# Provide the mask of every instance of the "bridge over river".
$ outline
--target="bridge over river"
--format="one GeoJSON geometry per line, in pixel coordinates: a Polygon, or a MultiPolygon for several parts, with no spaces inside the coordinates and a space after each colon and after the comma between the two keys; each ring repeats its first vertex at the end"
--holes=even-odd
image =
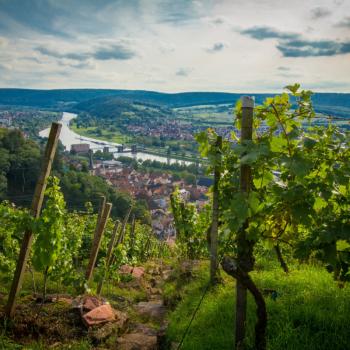
{"type": "MultiPolygon", "coordinates": [[[[141,147],[141,151],[136,147],[124,148],[123,145],[111,142],[85,137],[78,134],[71,130],[69,126],[71,120],[76,118],[76,114],[65,112],[63,112],[60,122],[62,125],[60,140],[67,150],[70,150],[72,145],[84,143],[89,145],[90,149],[94,151],[101,150],[102,152],[104,148],[108,148],[108,151],[112,153],[117,157],[117,156],[125,153],[132,158],[144,161],[145,160],[152,160],[170,164],[177,163],[189,165],[195,162],[191,159],[187,160],[183,160],[155,154],[147,152],[141,147]]],[[[50,129],[48,128],[39,132],[39,136],[44,137],[48,137],[50,129]]]]}

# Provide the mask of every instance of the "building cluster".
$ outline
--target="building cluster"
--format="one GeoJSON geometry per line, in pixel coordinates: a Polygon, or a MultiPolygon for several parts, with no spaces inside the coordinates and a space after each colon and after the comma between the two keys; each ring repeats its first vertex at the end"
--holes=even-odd
{"type": "Polygon", "coordinates": [[[160,172],[154,172],[150,173],[144,172],[140,172],[115,160],[103,161],[96,162],[92,171],[94,175],[102,177],[112,186],[119,190],[130,194],[136,199],[146,201],[151,213],[153,230],[159,237],[166,238],[174,236],[175,232],[172,216],[170,212],[170,195],[177,186],[180,190],[180,195],[187,201],[194,202],[198,207],[202,207],[209,200],[206,194],[211,183],[209,179],[199,179],[196,185],[189,185],[183,180],[174,180],[171,174],[160,172]]]}
{"type": "MultiPolygon", "coordinates": [[[[5,111],[0,111],[0,127],[3,127],[8,128],[12,126],[13,120],[14,117],[13,112],[5,111]]],[[[14,112],[17,113],[21,113],[19,112],[14,112]]]]}
{"type": "Polygon", "coordinates": [[[171,120],[167,119],[166,122],[165,122],[158,119],[149,121],[147,124],[137,125],[127,125],[127,131],[133,135],[142,136],[146,136],[166,139],[171,140],[193,140],[193,135],[189,129],[188,130],[188,125],[183,124],[176,120],[171,120]]]}
{"type": "MultiPolygon", "coordinates": [[[[152,121],[146,124],[142,125],[129,125],[127,128],[128,131],[134,135],[143,136],[147,136],[166,139],[169,140],[181,140],[190,141],[194,139],[194,135],[208,128],[209,127],[205,125],[201,125],[190,123],[185,123],[180,121],[174,120],[166,120],[166,122],[152,121]]],[[[226,138],[230,138],[231,133],[235,128],[232,126],[229,125],[225,126],[214,126],[216,133],[226,138]]]]}

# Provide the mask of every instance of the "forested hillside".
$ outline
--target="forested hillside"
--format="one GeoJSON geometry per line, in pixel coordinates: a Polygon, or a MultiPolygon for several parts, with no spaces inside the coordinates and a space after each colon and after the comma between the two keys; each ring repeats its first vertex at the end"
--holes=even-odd
{"type": "Polygon", "coordinates": [[[172,111],[164,106],[160,107],[160,106],[144,103],[135,102],[117,97],[106,97],[104,98],[94,99],[77,104],[74,108],[77,113],[81,112],[85,112],[89,115],[85,115],[84,121],[88,125],[92,123],[89,120],[89,116],[96,120],[98,119],[100,128],[106,127],[115,126],[121,126],[129,124],[141,124],[160,119],[165,119],[173,115],[172,111]]]}
{"type": "MultiPolygon", "coordinates": [[[[206,92],[163,93],[159,92],[139,90],[88,89],[68,89],[46,90],[14,89],[8,89],[2,88],[0,91],[0,105],[16,105],[68,110],[76,108],[84,109],[96,104],[96,108],[110,103],[109,97],[111,96],[128,101],[147,103],[174,108],[175,107],[180,107],[211,104],[221,104],[228,103],[235,104],[242,94],[238,93],[206,92]],[[87,105],[78,103],[91,100],[95,100],[89,102],[87,105]],[[102,98],[106,98],[105,102],[102,98]]],[[[315,93],[313,98],[314,106],[316,111],[336,116],[347,117],[350,113],[350,94],[346,93],[315,93]]],[[[273,96],[273,94],[269,94],[249,93],[255,96],[257,104],[260,104],[267,96],[273,96]]]]}
{"type": "MultiPolygon", "coordinates": [[[[33,196],[35,185],[39,175],[43,150],[39,146],[36,142],[25,138],[19,130],[0,129],[0,200],[7,200],[27,208],[30,204],[33,196]]],[[[146,222],[149,216],[145,212],[146,208],[138,203],[134,203],[133,199],[126,193],[122,193],[111,187],[100,177],[89,175],[86,168],[79,171],[67,164],[61,154],[62,148],[60,147],[54,161],[53,168],[53,173],[61,179],[61,187],[67,201],[67,207],[71,210],[75,209],[79,210],[84,208],[84,203],[91,202],[96,211],[99,200],[99,196],[104,195],[110,202],[114,204],[112,213],[114,217],[123,217],[132,204],[134,207],[134,214],[146,222]]]]}

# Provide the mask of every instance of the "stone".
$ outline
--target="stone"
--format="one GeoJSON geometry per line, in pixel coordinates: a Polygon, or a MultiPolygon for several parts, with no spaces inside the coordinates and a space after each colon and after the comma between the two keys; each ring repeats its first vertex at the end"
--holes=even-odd
{"type": "Polygon", "coordinates": [[[128,319],[128,315],[126,313],[116,310],[114,310],[115,317],[115,321],[113,322],[109,322],[102,325],[102,326],[98,325],[94,327],[90,327],[89,332],[90,337],[91,337],[100,342],[105,340],[107,338],[112,335],[116,335],[120,334],[124,331],[125,331],[128,319]]]}
{"type": "Polygon", "coordinates": [[[166,281],[170,280],[171,277],[172,279],[173,275],[173,270],[171,269],[166,269],[168,270],[163,270],[162,273],[163,280],[166,281]]]}
{"type": "Polygon", "coordinates": [[[96,297],[92,296],[86,296],[82,298],[82,303],[83,311],[86,312],[90,311],[104,304],[103,303],[103,302],[96,297]]]}
{"type": "Polygon", "coordinates": [[[133,267],[129,265],[122,265],[119,270],[120,273],[123,274],[131,274],[133,270],[133,267]]]}
{"type": "Polygon", "coordinates": [[[132,271],[132,276],[136,278],[140,278],[144,275],[145,271],[146,270],[142,267],[134,267],[132,271]]]}
{"type": "Polygon", "coordinates": [[[101,324],[108,322],[115,321],[115,313],[111,306],[109,304],[105,304],[95,308],[89,312],[83,315],[82,318],[85,325],[89,327],[94,325],[101,324]]]}
{"type": "Polygon", "coordinates": [[[128,319],[128,315],[125,313],[118,310],[114,310],[115,316],[115,323],[119,328],[120,329],[124,329],[127,323],[128,319]]]}
{"type": "Polygon", "coordinates": [[[160,267],[158,266],[153,266],[148,269],[148,273],[151,275],[160,275],[161,271],[160,267]]]}
{"type": "Polygon", "coordinates": [[[159,300],[154,300],[156,301],[143,302],[139,302],[136,306],[136,308],[140,315],[147,316],[158,320],[162,319],[165,315],[166,309],[165,309],[163,301],[159,300]]]}
{"type": "Polygon", "coordinates": [[[160,288],[150,288],[150,294],[155,295],[161,295],[162,291],[160,288]]]}
{"type": "Polygon", "coordinates": [[[117,349],[120,350],[157,350],[158,346],[157,345],[157,336],[153,335],[150,335],[142,333],[128,333],[130,334],[125,334],[117,339],[117,349]]]}
{"type": "Polygon", "coordinates": [[[139,324],[134,325],[134,328],[133,328],[131,333],[142,333],[148,335],[157,336],[158,332],[156,329],[148,327],[147,325],[141,323],[139,324]]]}
{"type": "Polygon", "coordinates": [[[114,334],[118,335],[119,329],[118,325],[113,322],[109,322],[100,327],[90,327],[88,332],[89,336],[90,337],[99,342],[103,341],[112,335],[114,334]]]}

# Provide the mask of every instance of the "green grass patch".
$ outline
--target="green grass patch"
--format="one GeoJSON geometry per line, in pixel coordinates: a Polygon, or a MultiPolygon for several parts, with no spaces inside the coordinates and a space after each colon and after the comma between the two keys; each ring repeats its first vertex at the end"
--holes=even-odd
{"type": "MultiPolygon", "coordinates": [[[[3,350],[48,350],[48,345],[42,342],[33,342],[25,345],[17,344],[8,338],[0,335],[0,349],[3,350]]],[[[53,348],[57,350],[88,350],[93,349],[92,345],[88,341],[84,340],[83,341],[71,342],[67,344],[61,344],[57,343],[53,348]]]]}
{"type": "MultiPolygon", "coordinates": [[[[266,299],[268,313],[267,348],[271,350],[298,350],[302,349],[315,350],[342,350],[350,348],[350,286],[339,289],[328,273],[320,267],[304,265],[300,266],[291,266],[291,274],[285,275],[279,267],[252,273],[253,278],[261,289],[275,289],[279,295],[275,301],[268,297],[266,299]]],[[[182,347],[183,350],[188,349],[232,349],[234,342],[233,332],[234,324],[235,284],[233,279],[222,272],[225,283],[208,292],[194,320],[182,347]]],[[[194,280],[181,291],[182,300],[174,311],[169,316],[168,338],[172,341],[179,342],[201,297],[208,280],[208,266],[202,266],[198,277],[194,280]]],[[[249,296],[248,301],[247,328],[247,348],[252,350],[254,345],[255,305],[253,299],[249,296]]]]}
{"type": "Polygon", "coordinates": [[[78,128],[77,129],[76,124],[72,123],[70,127],[73,131],[82,136],[93,138],[101,140],[106,141],[122,144],[125,143],[129,143],[133,141],[133,138],[124,134],[118,130],[119,131],[112,131],[114,132],[104,129],[99,128],[101,127],[82,127],[78,128]]]}

